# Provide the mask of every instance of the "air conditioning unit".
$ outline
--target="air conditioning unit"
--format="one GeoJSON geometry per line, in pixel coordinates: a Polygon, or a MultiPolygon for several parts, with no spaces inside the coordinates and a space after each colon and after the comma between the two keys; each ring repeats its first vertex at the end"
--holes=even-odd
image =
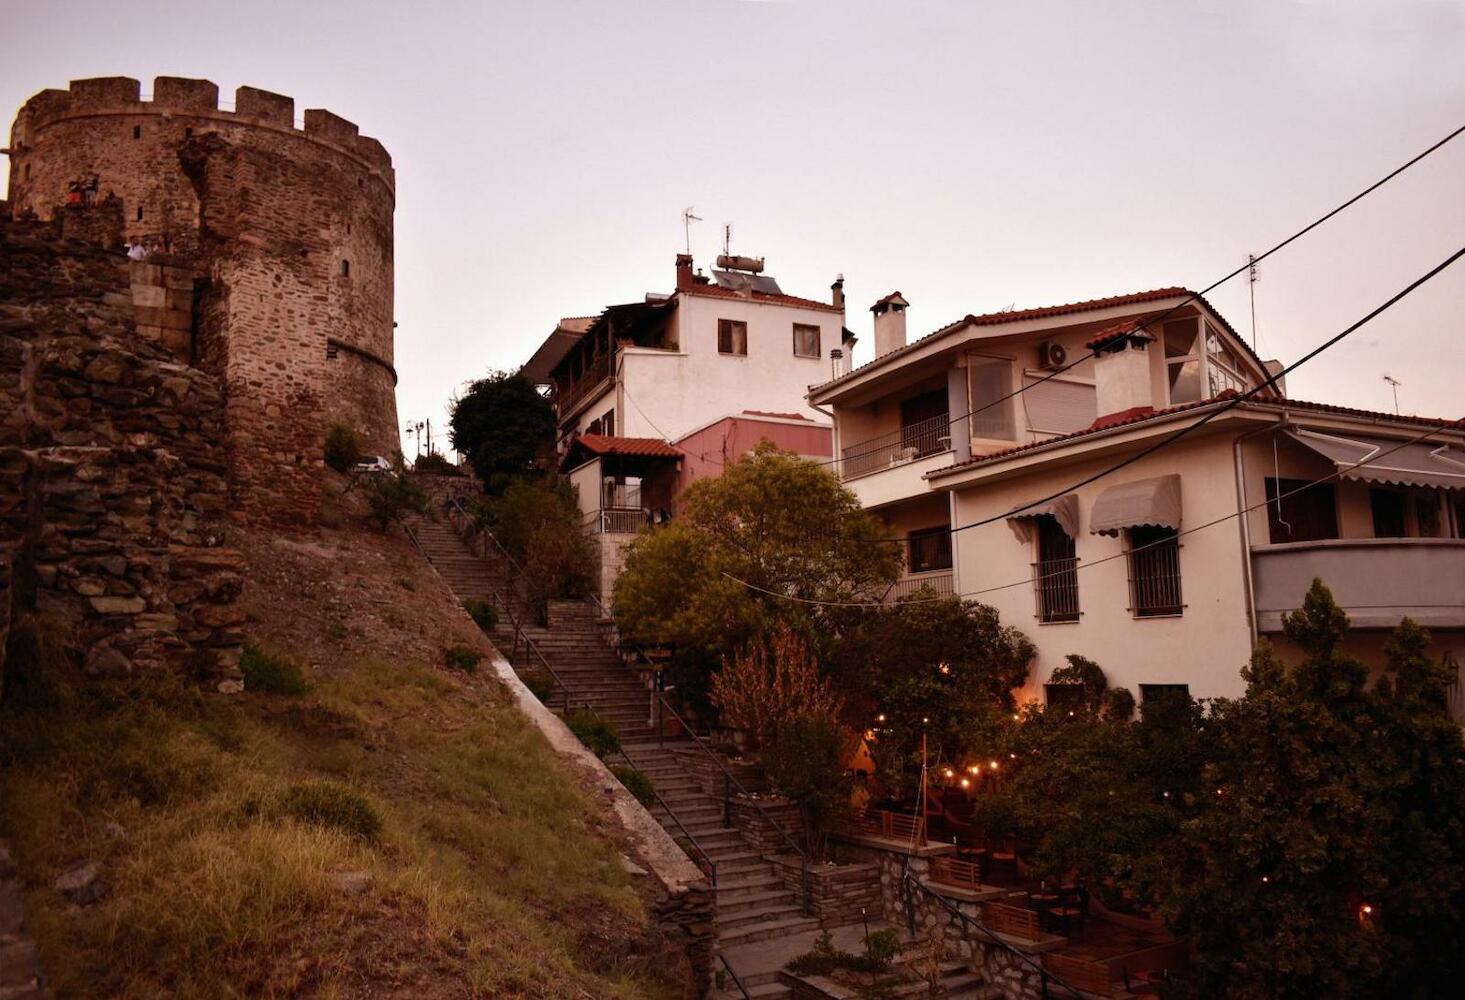
{"type": "Polygon", "coordinates": [[[1067,353],[1065,348],[1056,342],[1044,342],[1038,346],[1039,367],[1046,369],[1054,369],[1061,368],[1067,361],[1067,353]]]}

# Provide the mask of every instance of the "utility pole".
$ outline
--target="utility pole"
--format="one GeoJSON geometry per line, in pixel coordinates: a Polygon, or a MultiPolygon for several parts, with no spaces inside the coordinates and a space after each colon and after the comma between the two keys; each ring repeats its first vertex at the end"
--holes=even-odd
{"type": "Polygon", "coordinates": [[[1248,278],[1250,301],[1252,345],[1254,352],[1257,348],[1257,338],[1255,296],[1255,285],[1259,276],[1257,265],[1257,260],[1254,254],[1248,254],[1249,268],[1248,278]]]}

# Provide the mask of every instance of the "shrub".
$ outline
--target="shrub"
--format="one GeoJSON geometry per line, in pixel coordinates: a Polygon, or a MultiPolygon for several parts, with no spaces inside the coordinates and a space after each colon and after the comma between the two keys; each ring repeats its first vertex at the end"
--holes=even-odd
{"type": "Polygon", "coordinates": [[[868,935],[865,940],[865,958],[878,970],[887,970],[900,951],[901,944],[899,935],[894,929],[884,929],[868,935]]]}
{"type": "Polygon", "coordinates": [[[725,665],[712,681],[712,701],[722,711],[722,721],[729,726],[751,730],[761,744],[768,744],[779,726],[795,719],[818,718],[835,719],[844,701],[826,679],[820,677],[817,663],[803,638],[784,624],[774,635],[770,643],[755,642],[725,665]]]}
{"type": "Polygon", "coordinates": [[[361,442],[355,431],[346,425],[338,422],[333,424],[329,429],[324,443],[324,459],[327,465],[338,472],[346,473],[361,459],[361,442]]]}
{"type": "Polygon", "coordinates": [[[498,619],[498,614],[495,607],[487,602],[475,599],[470,599],[463,602],[463,606],[479,627],[486,633],[491,633],[497,625],[498,619]]]}
{"type": "Polygon", "coordinates": [[[444,661],[448,668],[468,673],[474,673],[482,655],[470,648],[459,644],[445,649],[444,654],[444,661]]]}
{"type": "Polygon", "coordinates": [[[410,513],[425,515],[428,509],[428,499],[424,490],[406,475],[404,459],[398,453],[392,472],[374,473],[361,477],[370,516],[383,531],[400,522],[410,513]]]}
{"type": "Polygon", "coordinates": [[[300,662],[293,657],[278,650],[252,643],[245,646],[240,662],[246,689],[279,695],[296,696],[306,694],[308,687],[300,662]]]}
{"type": "Polygon", "coordinates": [[[804,822],[808,852],[815,860],[823,857],[828,832],[848,812],[850,779],[846,764],[855,746],[854,734],[829,717],[815,716],[784,721],[774,733],[763,754],[763,760],[771,785],[799,806],[804,822]]]}
{"type": "Polygon", "coordinates": [[[555,684],[553,679],[546,671],[535,669],[525,671],[521,676],[521,680],[540,702],[547,704],[555,692],[555,684]]]}
{"type": "Polygon", "coordinates": [[[447,460],[440,452],[432,451],[416,457],[412,470],[419,473],[459,477],[463,475],[462,470],[447,460]]]}
{"type": "Polygon", "coordinates": [[[532,601],[539,603],[556,598],[575,598],[590,593],[595,576],[597,555],[593,543],[583,531],[580,514],[572,488],[561,480],[518,480],[487,506],[486,523],[499,541],[522,567],[532,601]]]}
{"type": "Polygon", "coordinates": [[[364,795],[352,788],[335,782],[320,781],[290,785],[280,798],[280,810],[284,815],[309,824],[334,829],[367,841],[375,841],[382,828],[382,819],[374,806],[364,795]]]}
{"type": "Polygon", "coordinates": [[[887,930],[870,935],[866,940],[866,955],[860,956],[844,951],[833,944],[831,934],[826,929],[818,935],[810,951],[791,960],[784,966],[788,971],[800,976],[826,976],[840,970],[864,973],[878,973],[888,968],[890,961],[899,950],[899,936],[895,931],[887,930]],[[875,954],[884,954],[888,949],[890,954],[883,964],[876,963],[875,954]],[[889,943],[892,938],[894,945],[892,950],[889,943]]]}
{"type": "Polygon", "coordinates": [[[620,743],[615,725],[587,708],[574,711],[565,722],[578,739],[598,757],[603,758],[620,750],[620,743]]]}
{"type": "Polygon", "coordinates": [[[627,765],[611,765],[609,770],[632,795],[644,806],[650,807],[655,801],[654,789],[652,783],[646,774],[633,766],[627,765]]]}

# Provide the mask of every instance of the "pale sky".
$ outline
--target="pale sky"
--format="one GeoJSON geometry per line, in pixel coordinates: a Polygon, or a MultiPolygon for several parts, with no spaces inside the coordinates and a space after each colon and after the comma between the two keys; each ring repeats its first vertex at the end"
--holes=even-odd
{"type": "MultiPolygon", "coordinates": [[[[297,109],[328,107],[384,142],[397,167],[396,297],[399,414],[445,426],[445,402],[456,386],[493,368],[518,367],[562,317],[671,289],[683,207],[697,207],[692,248],[702,266],[720,249],[722,222],[734,223],[734,251],[764,257],[786,292],[824,299],[836,272],[846,275],[850,327],[863,336],[855,361],[870,359],[870,303],[897,288],[910,300],[913,337],[972,312],[1043,305],[1172,285],[1203,287],[1465,123],[1465,3],[1460,0],[1069,0],[1062,2],[803,0],[534,0],[530,2],[53,2],[4,5],[0,111],[13,112],[35,91],[89,75],[186,76],[216,80],[226,98],[242,83],[294,96],[297,109]]],[[[1264,264],[1256,291],[1260,354],[1289,361],[1347,325],[1465,243],[1465,135],[1341,217],[1264,264]]],[[[1465,415],[1465,261],[1288,380],[1292,397],[1392,410],[1385,372],[1400,380],[1401,410],[1450,417],[1465,415]]],[[[1242,333],[1251,329],[1246,282],[1240,277],[1209,297],[1242,333]]]]}

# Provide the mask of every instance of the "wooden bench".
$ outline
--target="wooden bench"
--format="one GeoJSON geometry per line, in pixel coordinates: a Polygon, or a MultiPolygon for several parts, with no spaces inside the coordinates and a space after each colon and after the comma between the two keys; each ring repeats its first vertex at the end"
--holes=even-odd
{"type": "Polygon", "coordinates": [[[983,905],[986,924],[997,933],[1032,941],[1038,940],[1042,935],[1037,912],[1031,910],[1002,903],[990,902],[983,905]]]}
{"type": "Polygon", "coordinates": [[[962,861],[949,857],[939,857],[933,860],[930,872],[931,880],[938,883],[976,891],[982,887],[980,867],[977,863],[962,861]]]}
{"type": "Polygon", "coordinates": [[[1103,997],[1113,996],[1115,985],[1110,975],[1108,965],[1048,952],[1042,956],[1043,966],[1069,985],[1088,993],[1103,997]]]}

